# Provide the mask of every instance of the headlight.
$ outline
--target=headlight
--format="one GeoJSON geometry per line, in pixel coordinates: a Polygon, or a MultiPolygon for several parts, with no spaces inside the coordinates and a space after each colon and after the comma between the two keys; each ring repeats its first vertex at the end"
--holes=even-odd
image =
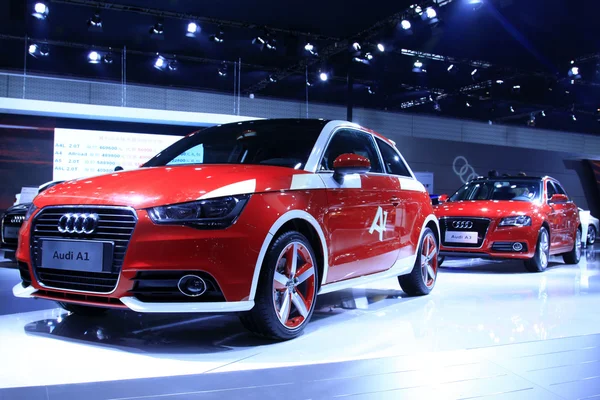
{"type": "Polygon", "coordinates": [[[152,208],[148,210],[149,215],[153,222],[159,224],[178,224],[191,226],[204,229],[219,229],[226,228],[233,224],[242,211],[250,196],[248,195],[238,195],[191,202],[157,207],[152,208]]]}
{"type": "Polygon", "coordinates": [[[35,212],[37,209],[37,208],[32,202],[29,207],[25,216],[25,220],[23,221],[28,221],[35,212]]]}
{"type": "Polygon", "coordinates": [[[518,226],[516,227],[525,226],[530,226],[532,221],[530,216],[515,216],[511,217],[503,218],[500,223],[499,226],[518,226]]]}

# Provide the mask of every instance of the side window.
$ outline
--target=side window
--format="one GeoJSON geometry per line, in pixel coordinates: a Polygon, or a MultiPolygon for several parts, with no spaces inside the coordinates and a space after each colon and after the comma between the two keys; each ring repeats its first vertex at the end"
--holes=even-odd
{"type": "Polygon", "coordinates": [[[558,194],[563,194],[568,197],[569,197],[565,190],[564,189],[559,183],[555,182],[554,183],[555,187],[558,194]]]}
{"type": "Polygon", "coordinates": [[[401,158],[393,148],[389,145],[380,139],[376,137],[376,141],[379,148],[382,156],[385,169],[388,174],[401,175],[399,176],[412,177],[407,167],[401,158]]]}
{"type": "Polygon", "coordinates": [[[363,156],[369,159],[371,163],[371,172],[381,173],[383,171],[379,161],[379,157],[377,152],[371,135],[358,131],[347,129],[342,129],[335,133],[328,146],[321,162],[320,170],[325,171],[332,171],[334,160],[342,154],[351,153],[363,156]]]}
{"type": "Polygon", "coordinates": [[[200,144],[186,151],[174,159],[167,163],[167,165],[194,164],[200,164],[204,163],[204,144],[200,144]]]}
{"type": "Polygon", "coordinates": [[[557,194],[557,192],[553,183],[554,182],[548,181],[547,182],[547,199],[550,200],[554,194],[557,194]]]}

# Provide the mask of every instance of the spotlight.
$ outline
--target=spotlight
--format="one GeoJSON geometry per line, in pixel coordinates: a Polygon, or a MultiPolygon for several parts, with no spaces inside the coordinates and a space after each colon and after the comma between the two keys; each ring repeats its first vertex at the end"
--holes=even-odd
{"type": "Polygon", "coordinates": [[[36,44],[32,44],[28,46],[28,51],[30,55],[36,58],[39,57],[45,57],[49,55],[49,48],[47,44],[42,44],[40,45],[36,44]]]}
{"type": "Polygon", "coordinates": [[[170,62],[169,60],[168,67],[169,71],[176,71],[178,68],[178,62],[175,60],[171,60],[170,62]]]}
{"type": "Polygon", "coordinates": [[[451,65],[447,68],[447,71],[450,72],[454,70],[455,66],[453,64],[451,65]]]}
{"type": "Polygon", "coordinates": [[[466,107],[470,108],[473,106],[468,102],[466,102],[466,107]]]}
{"type": "Polygon", "coordinates": [[[306,51],[312,55],[316,56],[318,55],[314,45],[310,43],[306,43],[306,44],[304,47],[305,51],[306,51]]]}
{"type": "Polygon", "coordinates": [[[187,26],[186,32],[186,36],[191,38],[196,37],[197,34],[201,32],[201,27],[195,22],[189,22],[187,26]]]}
{"type": "Polygon", "coordinates": [[[94,13],[94,14],[87,22],[88,29],[89,31],[102,32],[103,28],[103,23],[99,12],[98,11],[94,13]]]}
{"type": "Polygon", "coordinates": [[[512,89],[512,92],[515,93],[520,93],[521,89],[521,86],[519,85],[514,85],[512,89]]]}
{"type": "Polygon", "coordinates": [[[536,121],[535,113],[532,112],[528,121],[527,120],[527,125],[531,127],[535,127],[536,125],[535,119],[536,121]]]}
{"type": "Polygon", "coordinates": [[[376,93],[375,89],[371,86],[369,86],[367,87],[367,91],[370,95],[374,95],[376,93]]]}
{"type": "Polygon", "coordinates": [[[380,44],[377,44],[377,49],[381,52],[385,52],[385,47],[382,43],[378,43],[380,44]]]}
{"type": "Polygon", "coordinates": [[[91,51],[88,55],[88,62],[92,64],[98,64],[102,59],[101,55],[97,52],[95,51],[91,51]]]}
{"type": "Polygon", "coordinates": [[[356,51],[360,51],[361,49],[361,47],[359,43],[358,42],[354,42],[352,46],[353,50],[356,51]]]}
{"type": "Polygon", "coordinates": [[[410,22],[411,21],[406,20],[402,20],[401,22],[401,26],[403,30],[410,30],[412,26],[410,22]]]}
{"type": "Polygon", "coordinates": [[[306,81],[306,85],[307,87],[311,87],[314,86],[314,83],[308,79],[306,81]]]}
{"type": "Polygon", "coordinates": [[[419,60],[418,60],[414,62],[413,67],[413,72],[418,73],[423,73],[427,71],[424,69],[423,68],[423,63],[419,60]]]}
{"type": "Polygon", "coordinates": [[[276,39],[272,38],[268,38],[266,45],[267,49],[271,50],[275,50],[277,49],[276,44],[276,39]]]}
{"type": "Polygon", "coordinates": [[[279,80],[273,75],[270,75],[269,77],[269,81],[273,83],[275,83],[279,80]]]}
{"type": "Polygon", "coordinates": [[[253,38],[252,43],[253,44],[258,46],[261,50],[263,49],[265,44],[266,44],[266,40],[261,36],[256,36],[258,37],[253,38]]]}
{"type": "Polygon", "coordinates": [[[414,67],[417,68],[421,68],[423,67],[423,63],[419,60],[417,60],[416,62],[415,60],[414,67]]]}
{"type": "Polygon", "coordinates": [[[357,57],[353,57],[353,61],[359,63],[365,64],[366,65],[370,64],[370,61],[366,59],[359,56],[355,56],[357,57]]]}
{"type": "Polygon", "coordinates": [[[483,0],[467,0],[468,4],[472,6],[473,10],[477,10],[481,8],[483,5],[483,0]]]}
{"type": "Polygon", "coordinates": [[[510,106],[510,110],[513,114],[515,112],[514,108],[512,107],[514,106],[510,106]]]}
{"type": "Polygon", "coordinates": [[[496,83],[502,85],[500,84],[504,84],[504,81],[502,80],[497,80],[496,83]]]}
{"type": "Polygon", "coordinates": [[[433,107],[435,111],[441,112],[441,107],[438,101],[436,100],[433,107]]]}
{"type": "Polygon", "coordinates": [[[164,70],[166,67],[167,62],[165,58],[159,55],[156,59],[154,63],[154,68],[158,69],[159,70],[164,70]]]}
{"type": "Polygon", "coordinates": [[[369,61],[373,60],[374,57],[373,56],[370,52],[367,52],[365,55],[365,59],[369,61]]]}
{"type": "Polygon", "coordinates": [[[329,78],[328,74],[325,72],[321,72],[319,75],[319,77],[322,82],[326,82],[329,78]]]}
{"type": "Polygon", "coordinates": [[[150,33],[151,35],[155,35],[162,36],[164,33],[164,27],[162,23],[160,22],[156,22],[150,29],[150,33]]]}
{"type": "Polygon", "coordinates": [[[34,11],[32,14],[35,18],[40,19],[46,19],[49,13],[49,7],[43,2],[36,2],[34,6],[34,11]]]}
{"type": "Polygon", "coordinates": [[[471,76],[475,76],[477,74],[478,70],[479,69],[475,69],[471,72],[471,76]]]}
{"type": "Polygon", "coordinates": [[[114,60],[112,54],[110,53],[108,53],[103,56],[103,60],[105,64],[112,64],[114,60]]]}
{"type": "Polygon", "coordinates": [[[437,13],[435,9],[431,7],[428,7],[425,12],[426,17],[429,19],[433,19],[437,17],[437,13]]]}
{"type": "Polygon", "coordinates": [[[541,113],[542,117],[546,117],[546,115],[545,111],[542,111],[541,113]]]}
{"type": "Polygon", "coordinates": [[[476,68],[471,72],[471,76],[474,81],[480,78],[480,73],[478,69],[476,68]]]}
{"type": "Polygon", "coordinates": [[[411,8],[414,8],[416,14],[417,13],[418,15],[422,15],[423,13],[422,9],[419,5],[413,6],[415,5],[411,6],[411,8]]]}
{"type": "Polygon", "coordinates": [[[580,71],[579,67],[575,66],[572,66],[569,71],[568,75],[573,78],[576,79],[577,79],[581,78],[580,71]]]}
{"type": "Polygon", "coordinates": [[[577,119],[574,113],[573,115],[572,113],[571,117],[573,121],[577,121],[577,119]]]}
{"type": "Polygon", "coordinates": [[[222,62],[221,66],[219,67],[217,71],[219,76],[224,77],[226,77],[228,73],[228,66],[226,62],[222,62]]]}
{"type": "Polygon", "coordinates": [[[216,43],[223,43],[224,41],[224,33],[222,28],[220,26],[217,32],[209,37],[209,40],[216,43]]]}

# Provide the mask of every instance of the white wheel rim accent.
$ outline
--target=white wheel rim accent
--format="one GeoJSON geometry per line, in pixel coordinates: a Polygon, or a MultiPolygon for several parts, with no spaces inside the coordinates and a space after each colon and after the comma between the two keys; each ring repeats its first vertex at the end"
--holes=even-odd
{"type": "Polygon", "coordinates": [[[424,283],[429,289],[434,286],[436,280],[438,265],[438,251],[436,241],[432,234],[427,234],[423,240],[421,251],[421,276],[424,283]]]}
{"type": "Polygon", "coordinates": [[[549,242],[548,233],[544,230],[541,235],[540,240],[540,261],[542,268],[546,268],[548,264],[549,246],[549,242]]]}
{"type": "Polygon", "coordinates": [[[581,256],[581,250],[582,252],[581,246],[582,248],[581,237],[581,231],[578,230],[576,234],[576,240],[575,244],[576,250],[575,248],[576,253],[576,257],[578,261],[579,260],[581,256]]]}

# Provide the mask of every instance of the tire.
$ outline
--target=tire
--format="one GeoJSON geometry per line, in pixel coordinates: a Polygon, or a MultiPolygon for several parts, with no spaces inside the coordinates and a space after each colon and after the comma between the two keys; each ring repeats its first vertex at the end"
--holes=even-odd
{"type": "Polygon", "coordinates": [[[446,257],[444,256],[438,256],[438,268],[442,266],[443,262],[444,262],[446,257]]]}
{"type": "Polygon", "coordinates": [[[588,229],[587,243],[588,245],[592,245],[595,243],[597,235],[596,227],[594,225],[590,225],[588,229]]]}
{"type": "Polygon", "coordinates": [[[82,316],[93,317],[100,316],[106,313],[109,309],[98,307],[94,307],[62,302],[57,302],[62,308],[74,314],[82,316]]]}
{"type": "Polygon", "coordinates": [[[525,268],[530,272],[541,272],[545,271],[548,266],[550,245],[550,236],[548,230],[544,227],[542,227],[539,232],[538,237],[535,254],[533,258],[525,261],[525,268]]]}
{"type": "Polygon", "coordinates": [[[410,296],[419,296],[429,294],[435,285],[437,277],[438,268],[439,264],[438,260],[439,246],[432,229],[426,228],[420,245],[415,264],[411,273],[407,275],[399,276],[398,280],[403,291],[410,296]]]}
{"type": "Polygon", "coordinates": [[[577,229],[575,241],[573,248],[570,252],[563,254],[563,259],[566,264],[578,264],[580,260],[581,256],[582,248],[582,233],[580,229],[577,229]]]}
{"type": "Polygon", "coordinates": [[[295,231],[289,231],[279,236],[270,246],[261,270],[253,309],[240,315],[241,322],[250,331],[259,336],[277,340],[287,340],[292,339],[300,335],[311,318],[315,306],[318,289],[319,271],[314,251],[306,237],[295,231]]]}

